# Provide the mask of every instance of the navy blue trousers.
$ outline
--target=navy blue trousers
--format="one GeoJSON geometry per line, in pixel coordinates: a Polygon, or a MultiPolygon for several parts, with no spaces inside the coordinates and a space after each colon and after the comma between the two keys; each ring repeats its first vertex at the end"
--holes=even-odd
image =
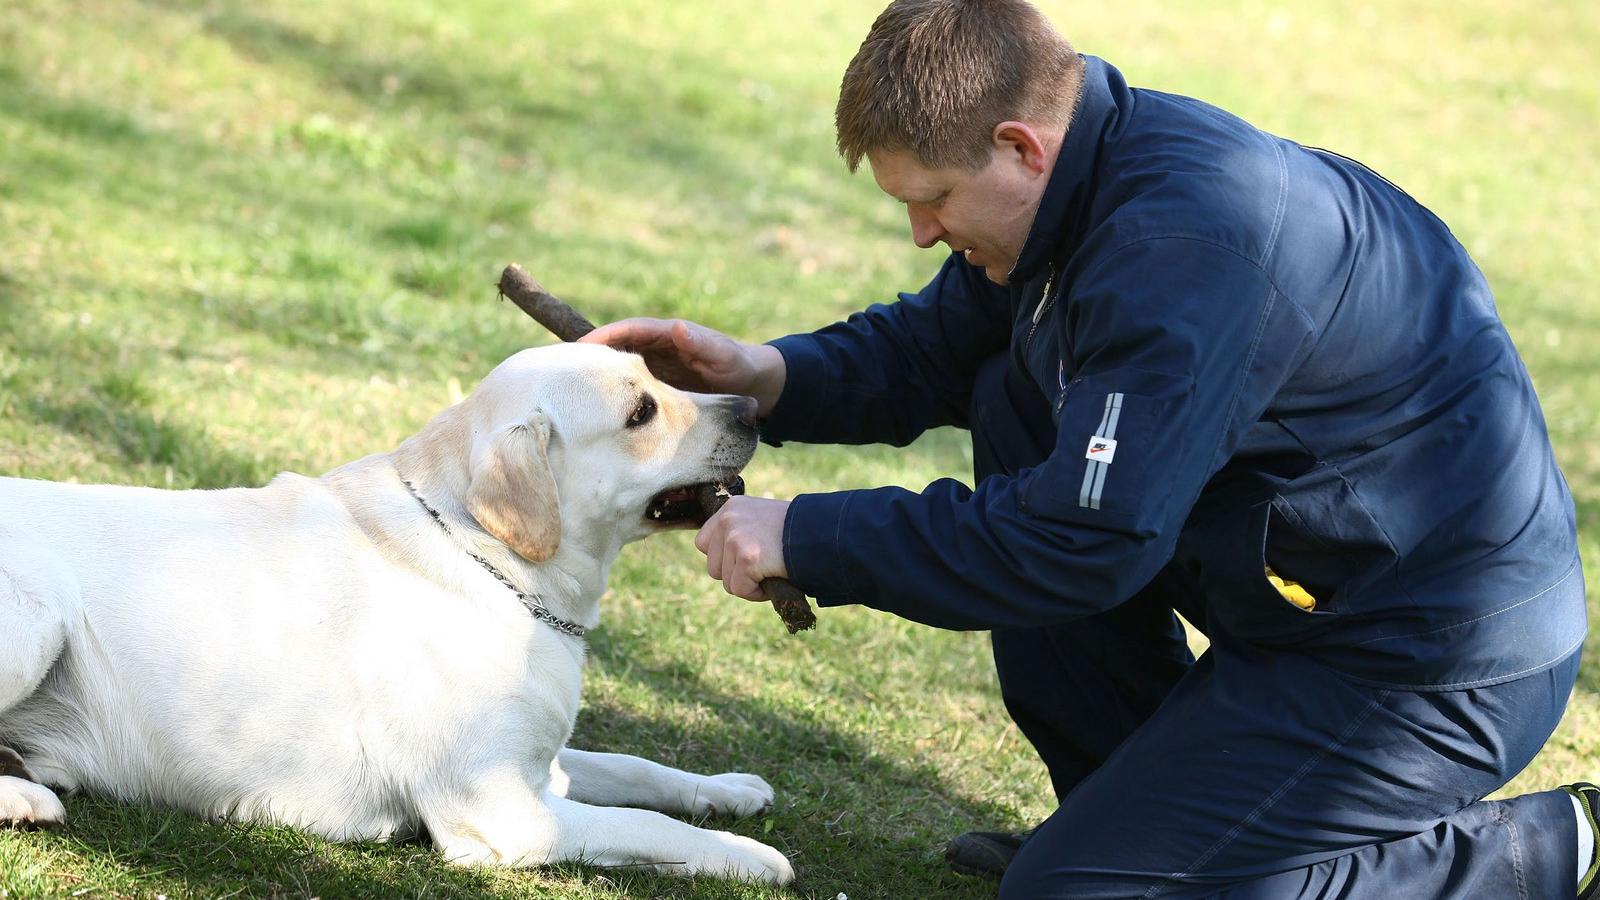
{"type": "MultiPolygon", "coordinates": [[[[1354,682],[1303,654],[1259,648],[1218,635],[1198,662],[1188,652],[1175,609],[1195,623],[1206,619],[1176,573],[1168,571],[1114,610],[1062,626],[994,632],[993,650],[1005,705],[1047,766],[1060,805],[1020,851],[1001,884],[1002,898],[1465,898],[1537,900],[1575,896],[1576,824],[1567,794],[1554,790],[1495,802],[1479,799],[1502,786],[1533,758],[1560,720],[1577,673],[1578,654],[1543,672],[1491,687],[1443,692],[1388,690],[1354,682]]],[[[1054,430],[1043,398],[996,357],[979,374],[971,408],[976,477],[1013,473],[1041,461],[1054,444],[1054,430]]]]}

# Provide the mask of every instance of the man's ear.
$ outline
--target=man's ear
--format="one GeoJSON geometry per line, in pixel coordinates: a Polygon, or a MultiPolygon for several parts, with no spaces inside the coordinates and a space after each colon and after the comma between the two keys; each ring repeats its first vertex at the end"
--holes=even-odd
{"type": "Polygon", "coordinates": [[[1035,128],[1027,123],[1010,120],[997,124],[992,131],[992,141],[997,150],[1001,151],[1003,155],[1015,159],[1035,174],[1043,174],[1047,168],[1048,156],[1047,149],[1035,128]]]}
{"type": "Polygon", "coordinates": [[[550,423],[542,414],[536,414],[531,420],[503,428],[493,436],[491,443],[473,461],[467,504],[468,511],[484,529],[523,557],[534,562],[545,562],[555,555],[560,543],[561,519],[558,493],[548,458],[550,423]]]}

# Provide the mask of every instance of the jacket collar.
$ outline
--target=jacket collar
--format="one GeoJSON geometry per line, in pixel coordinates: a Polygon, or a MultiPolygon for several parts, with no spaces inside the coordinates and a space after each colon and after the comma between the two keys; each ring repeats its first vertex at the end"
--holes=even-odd
{"type": "Polygon", "coordinates": [[[1063,244],[1078,242],[1086,228],[1088,212],[1094,193],[1094,174],[1109,134],[1118,126],[1130,97],[1126,83],[1119,72],[1100,58],[1084,56],[1085,68],[1079,98],[1028,236],[1008,279],[1012,285],[1023,284],[1038,275],[1050,260],[1059,256],[1063,244]]]}

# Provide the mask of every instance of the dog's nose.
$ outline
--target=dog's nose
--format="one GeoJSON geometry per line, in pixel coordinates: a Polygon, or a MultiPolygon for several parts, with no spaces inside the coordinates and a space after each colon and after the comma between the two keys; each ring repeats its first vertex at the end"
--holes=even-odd
{"type": "Polygon", "coordinates": [[[736,420],[741,424],[755,430],[758,426],[758,402],[752,397],[739,397],[735,399],[734,410],[736,420]]]}

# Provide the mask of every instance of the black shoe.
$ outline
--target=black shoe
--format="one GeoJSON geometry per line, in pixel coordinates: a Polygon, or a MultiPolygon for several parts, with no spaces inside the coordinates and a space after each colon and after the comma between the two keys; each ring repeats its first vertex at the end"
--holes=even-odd
{"type": "Polygon", "coordinates": [[[1600,787],[1586,782],[1580,782],[1561,788],[1576,797],[1582,809],[1584,818],[1589,828],[1595,832],[1596,841],[1592,858],[1578,884],[1577,900],[1597,900],[1600,896],[1600,877],[1596,876],[1600,868],[1600,821],[1596,821],[1600,814],[1600,787]]]}
{"type": "Polygon", "coordinates": [[[946,846],[945,857],[951,869],[959,874],[998,878],[1002,876],[1016,854],[1032,834],[1032,830],[1022,833],[980,832],[966,832],[952,839],[946,846]]]}

